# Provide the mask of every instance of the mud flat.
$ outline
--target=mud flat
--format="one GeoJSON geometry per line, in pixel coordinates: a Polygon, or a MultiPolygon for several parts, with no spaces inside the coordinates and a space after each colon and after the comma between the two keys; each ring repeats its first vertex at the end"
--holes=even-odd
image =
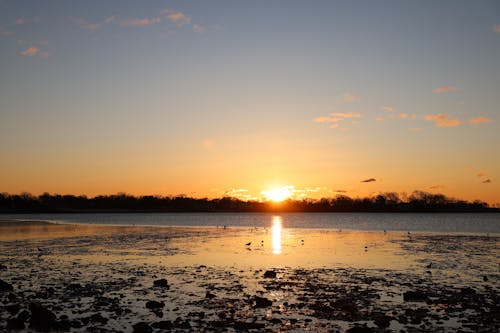
{"type": "Polygon", "coordinates": [[[278,224],[263,228],[93,226],[19,222],[0,224],[0,331],[141,332],[231,332],[235,331],[344,332],[429,332],[433,331],[496,332],[500,331],[500,252],[497,235],[419,234],[348,231],[321,229],[287,229],[278,224]]]}

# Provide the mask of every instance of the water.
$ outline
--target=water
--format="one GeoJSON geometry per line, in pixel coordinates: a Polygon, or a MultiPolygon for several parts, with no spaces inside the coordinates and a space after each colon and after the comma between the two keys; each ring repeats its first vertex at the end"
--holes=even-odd
{"type": "MultiPolygon", "coordinates": [[[[471,213],[450,214],[446,213],[431,214],[395,213],[286,213],[280,214],[284,228],[308,228],[345,229],[371,231],[379,231],[383,230],[392,231],[437,232],[444,233],[481,233],[500,234],[500,214],[492,213],[475,214],[471,213]]],[[[240,227],[270,227],[273,216],[278,214],[264,213],[135,213],[123,214],[107,213],[95,214],[88,213],[80,214],[0,214],[0,220],[10,219],[27,220],[44,220],[62,223],[85,224],[120,225],[185,226],[217,226],[240,227]]]]}

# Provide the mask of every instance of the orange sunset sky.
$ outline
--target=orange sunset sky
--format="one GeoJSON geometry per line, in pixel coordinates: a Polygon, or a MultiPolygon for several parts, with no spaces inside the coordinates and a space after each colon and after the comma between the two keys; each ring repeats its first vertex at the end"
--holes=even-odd
{"type": "Polygon", "coordinates": [[[17,193],[24,192],[98,195],[117,193],[218,197],[228,195],[246,199],[269,198],[269,193],[277,189],[294,198],[332,197],[341,194],[356,197],[391,191],[400,193],[421,190],[462,199],[500,203],[500,132],[499,128],[500,84],[500,1],[449,1],[213,1],[0,1],[0,192],[17,193]]]}

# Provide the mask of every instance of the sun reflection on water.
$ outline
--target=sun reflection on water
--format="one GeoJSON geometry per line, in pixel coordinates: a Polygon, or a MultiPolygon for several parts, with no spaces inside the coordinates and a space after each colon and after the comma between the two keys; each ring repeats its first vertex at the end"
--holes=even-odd
{"type": "Polygon", "coordinates": [[[281,216],[273,216],[272,223],[272,250],[273,254],[281,254],[282,249],[281,248],[281,240],[282,224],[282,220],[281,216]]]}

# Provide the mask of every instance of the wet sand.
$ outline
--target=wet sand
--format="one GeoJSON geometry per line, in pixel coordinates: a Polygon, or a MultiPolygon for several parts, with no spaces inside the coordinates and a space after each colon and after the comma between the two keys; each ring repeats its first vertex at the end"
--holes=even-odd
{"type": "Polygon", "coordinates": [[[212,332],[253,331],[328,332],[431,331],[496,332],[500,330],[500,252],[497,235],[418,234],[282,228],[280,220],[268,228],[96,226],[0,221],[0,331],[143,332],[212,332]]]}

